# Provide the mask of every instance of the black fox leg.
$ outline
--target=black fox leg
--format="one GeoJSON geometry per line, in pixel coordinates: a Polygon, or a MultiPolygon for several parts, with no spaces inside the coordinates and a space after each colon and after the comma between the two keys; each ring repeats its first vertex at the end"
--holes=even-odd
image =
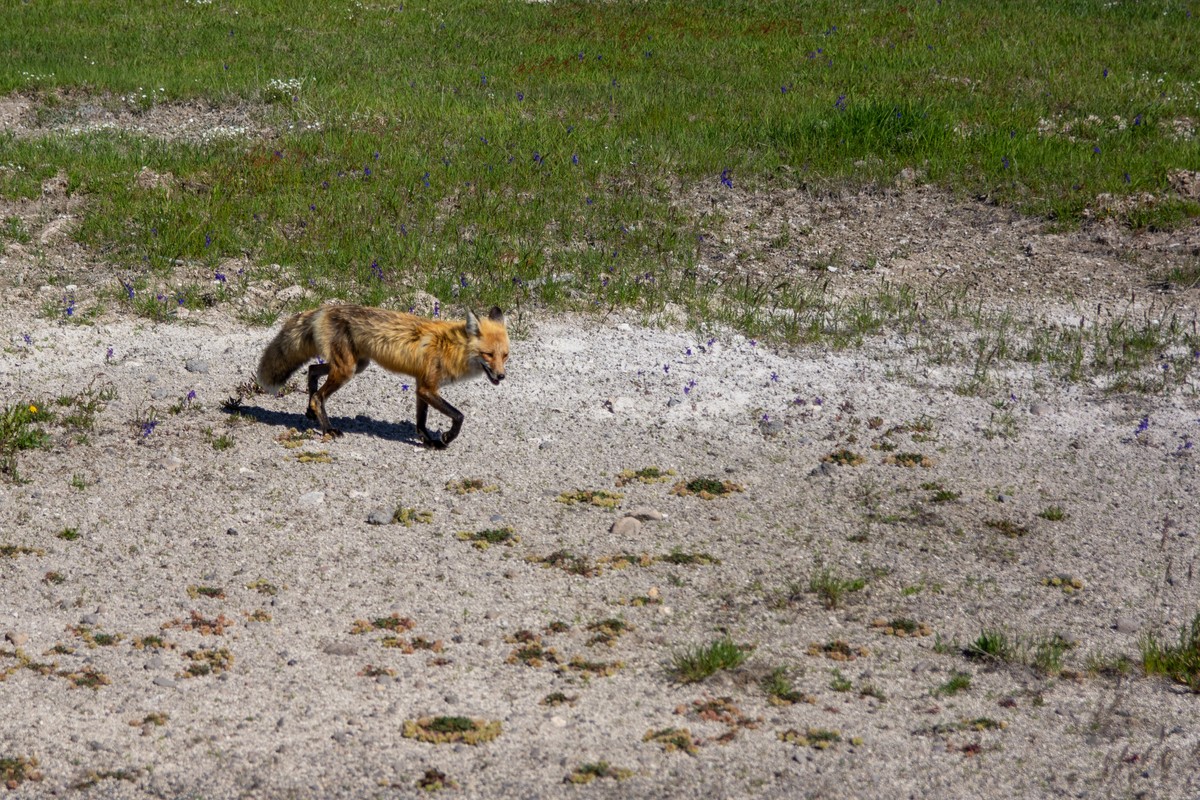
{"type": "Polygon", "coordinates": [[[308,370],[308,407],[306,413],[306,417],[312,420],[319,420],[318,416],[313,407],[313,400],[314,396],[317,392],[319,379],[328,375],[330,371],[330,366],[326,363],[311,365],[308,370]]]}
{"type": "Polygon", "coordinates": [[[438,449],[444,448],[456,438],[461,429],[464,417],[461,412],[435,393],[418,386],[417,393],[416,425],[425,443],[438,449]],[[438,435],[432,434],[426,426],[428,406],[431,406],[452,420],[450,429],[438,435]]]}
{"type": "Polygon", "coordinates": [[[343,433],[331,425],[325,409],[325,401],[355,375],[356,362],[345,353],[331,353],[329,363],[322,365],[315,365],[309,369],[309,387],[311,392],[306,416],[317,420],[321,427],[323,433],[339,438],[343,433]],[[317,379],[322,375],[327,375],[319,389],[314,389],[317,379]]]}

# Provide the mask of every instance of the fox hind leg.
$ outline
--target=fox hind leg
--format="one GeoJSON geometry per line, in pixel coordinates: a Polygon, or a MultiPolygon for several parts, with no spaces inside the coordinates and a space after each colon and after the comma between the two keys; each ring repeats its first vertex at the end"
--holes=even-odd
{"type": "Polygon", "coordinates": [[[314,409],[314,397],[317,392],[319,379],[328,375],[330,371],[330,366],[328,363],[312,364],[308,370],[308,406],[306,412],[306,417],[311,420],[317,421],[319,418],[317,413],[314,409]]]}
{"type": "Polygon", "coordinates": [[[331,425],[325,407],[325,401],[355,375],[357,363],[348,353],[332,353],[328,364],[311,366],[309,372],[309,384],[310,396],[306,416],[317,421],[320,425],[323,433],[335,437],[340,437],[343,433],[331,425]],[[324,382],[316,389],[316,383],[321,376],[325,376],[324,382]]]}

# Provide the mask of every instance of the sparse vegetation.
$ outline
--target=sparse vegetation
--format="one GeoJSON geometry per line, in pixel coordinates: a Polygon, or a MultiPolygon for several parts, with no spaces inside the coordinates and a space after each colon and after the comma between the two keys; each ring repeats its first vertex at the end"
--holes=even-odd
{"type": "Polygon", "coordinates": [[[1200,613],[1197,613],[1188,625],[1184,626],[1180,632],[1177,645],[1161,640],[1154,633],[1149,633],[1142,639],[1141,646],[1142,667],[1147,674],[1159,674],[1167,676],[1186,686],[1194,692],[1200,693],[1200,613]]]}
{"type": "Polygon", "coordinates": [[[502,733],[501,722],[457,716],[439,716],[407,720],[403,723],[402,734],[405,738],[435,744],[454,744],[458,743],[475,746],[491,741],[502,733]]]}
{"type": "Polygon", "coordinates": [[[672,658],[671,674],[673,679],[681,683],[690,683],[702,681],[719,670],[729,670],[740,666],[749,655],[749,648],[737,644],[728,638],[722,638],[704,646],[697,646],[675,653],[672,658]]]}
{"type": "Polygon", "coordinates": [[[823,568],[814,573],[809,582],[808,589],[810,593],[816,594],[826,609],[836,609],[842,605],[848,594],[860,591],[866,586],[866,580],[862,578],[842,578],[830,568],[823,568]]]}
{"type": "Polygon", "coordinates": [[[706,500],[710,500],[728,494],[743,491],[743,486],[729,481],[722,481],[709,477],[701,477],[686,481],[682,481],[674,485],[672,493],[681,496],[694,495],[706,500]]]}
{"type": "Polygon", "coordinates": [[[567,492],[563,492],[557,497],[558,502],[568,505],[580,504],[584,505],[588,504],[610,509],[615,508],[624,495],[621,493],[604,490],[575,490],[567,492]]]}

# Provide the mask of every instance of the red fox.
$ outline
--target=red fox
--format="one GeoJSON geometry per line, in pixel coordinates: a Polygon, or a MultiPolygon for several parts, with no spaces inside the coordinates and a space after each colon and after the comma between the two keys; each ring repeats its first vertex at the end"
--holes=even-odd
{"type": "Polygon", "coordinates": [[[465,416],[438,394],[440,385],[483,373],[494,386],[504,379],[509,346],[503,313],[495,306],[482,321],[469,311],[465,321],[434,320],[385,309],[345,304],[322,306],[291,317],[262,354],[257,373],[258,384],[268,392],[276,392],[301,365],[318,355],[326,362],[309,366],[307,418],[318,421],[323,433],[339,437],[342,432],[330,425],[324,403],[333,393],[374,361],[387,370],[412,376],[416,381],[416,425],[425,444],[442,450],[458,436],[465,416]],[[430,405],[451,419],[450,430],[434,435],[426,428],[427,410],[430,405]],[[324,381],[318,390],[318,380],[324,376],[324,381]]]}

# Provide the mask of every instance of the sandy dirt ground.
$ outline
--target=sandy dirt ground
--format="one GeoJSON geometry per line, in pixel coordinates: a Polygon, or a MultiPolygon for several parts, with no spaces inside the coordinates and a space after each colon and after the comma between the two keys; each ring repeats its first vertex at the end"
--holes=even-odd
{"type": "MultiPolygon", "coordinates": [[[[245,385],[272,330],[241,323],[246,307],[297,300],[284,272],[213,308],[159,323],[113,311],[114,270],[70,241],[82,202],[51,182],[40,200],[4,203],[32,234],[0,255],[7,295],[0,317],[0,404],[51,407],[50,447],[17,453],[18,481],[0,483],[0,761],[9,797],[407,797],[444,785],[449,797],[1112,797],[1183,798],[1200,796],[1200,700],[1182,684],[1141,673],[1141,641],[1150,635],[1174,643],[1200,608],[1197,377],[1175,380],[1166,392],[1110,392],[1104,378],[1067,383],[1042,365],[996,363],[984,391],[961,393],[972,364],[931,357],[900,338],[871,339],[856,349],[772,348],[721,328],[699,333],[676,313],[579,318],[528,313],[515,320],[507,381],[453,385],[444,394],[467,415],[462,435],[443,453],[417,446],[411,381],[371,368],[335,395],[328,409],[346,437],[324,442],[303,418],[304,394],[253,395],[245,385]],[[747,654],[744,663],[688,683],[673,668],[690,653],[724,640],[747,654]],[[1007,636],[1006,658],[971,658],[964,650],[985,632],[1007,636]],[[82,322],[62,310],[68,295],[81,313],[108,295],[108,310],[82,322]],[[700,478],[730,491],[710,498],[685,491],[700,478]],[[596,505],[575,492],[619,493],[596,505]]],[[[899,283],[1076,323],[1114,313],[1195,315],[1196,287],[1164,288],[1162,275],[1197,258],[1200,232],[1134,234],[1101,222],[1065,235],[997,208],[915,185],[901,191],[819,195],[793,190],[679,196],[706,230],[702,271],[820,281],[847,298],[899,283]]]]}

